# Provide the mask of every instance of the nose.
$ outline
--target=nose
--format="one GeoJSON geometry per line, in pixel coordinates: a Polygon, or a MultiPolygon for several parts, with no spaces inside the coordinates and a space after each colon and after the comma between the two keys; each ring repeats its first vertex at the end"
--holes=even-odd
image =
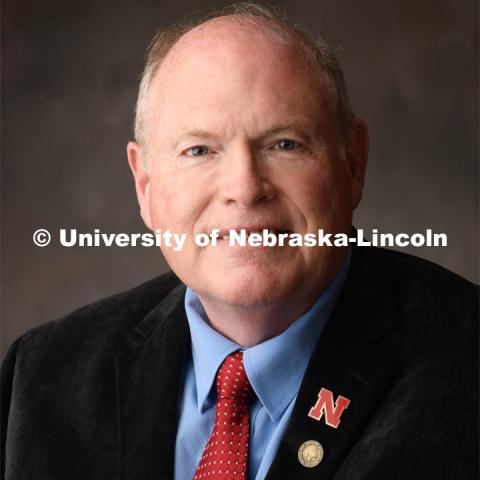
{"type": "Polygon", "coordinates": [[[221,193],[223,202],[227,204],[236,204],[243,207],[251,207],[270,200],[274,198],[275,194],[275,188],[269,179],[267,170],[262,164],[260,159],[257,159],[252,148],[244,147],[230,154],[230,158],[226,159],[222,173],[223,180],[221,193]]]}

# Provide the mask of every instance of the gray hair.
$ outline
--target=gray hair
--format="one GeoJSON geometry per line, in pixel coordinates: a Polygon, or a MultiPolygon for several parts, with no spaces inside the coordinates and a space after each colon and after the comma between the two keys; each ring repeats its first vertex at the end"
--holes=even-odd
{"type": "Polygon", "coordinates": [[[227,16],[234,16],[236,21],[248,22],[265,29],[279,40],[287,42],[298,49],[298,54],[302,56],[309,67],[313,68],[316,74],[321,76],[327,87],[329,105],[338,123],[345,144],[350,126],[355,117],[347,94],[343,72],[339,64],[333,49],[321,38],[313,38],[276,8],[253,3],[241,3],[231,5],[197,20],[190,19],[173,25],[157,32],[148,48],[146,62],[141,79],[135,114],[135,138],[144,152],[144,156],[148,155],[146,147],[145,128],[150,112],[148,98],[152,82],[162,62],[172,48],[183,35],[212,19],[227,16]]]}

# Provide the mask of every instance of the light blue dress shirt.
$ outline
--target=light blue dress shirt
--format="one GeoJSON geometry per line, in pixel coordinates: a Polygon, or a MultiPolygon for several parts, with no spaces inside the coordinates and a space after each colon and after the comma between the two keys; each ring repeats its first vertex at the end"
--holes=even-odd
{"type": "Polygon", "coordinates": [[[177,431],[175,453],[175,480],[191,480],[213,429],[215,416],[216,394],[214,383],[217,371],[227,355],[239,349],[244,352],[244,369],[257,396],[250,406],[249,480],[264,480],[289,420],[307,365],[345,281],[350,263],[350,251],[346,262],[331,284],[322,293],[309,310],[289,326],[282,334],[249,348],[244,348],[223,336],[210,326],[204,309],[197,295],[190,289],[186,290],[185,305],[192,341],[192,354],[185,365],[179,400],[179,422],[177,431]]]}

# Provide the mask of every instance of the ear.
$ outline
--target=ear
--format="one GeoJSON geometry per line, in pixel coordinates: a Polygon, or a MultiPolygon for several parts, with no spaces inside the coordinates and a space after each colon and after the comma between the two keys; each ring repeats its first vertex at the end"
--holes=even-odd
{"type": "Polygon", "coordinates": [[[142,157],[142,152],[137,142],[130,141],[127,146],[127,155],[130,168],[134,177],[136,192],[138,201],[140,208],[140,214],[146,226],[151,230],[153,230],[150,213],[150,177],[146,167],[146,159],[142,157]]]}
{"type": "Polygon", "coordinates": [[[357,207],[362,197],[363,188],[367,164],[369,148],[369,141],[368,126],[364,120],[356,118],[350,128],[347,152],[347,160],[349,165],[351,176],[351,186],[352,206],[354,210],[357,207]]]}

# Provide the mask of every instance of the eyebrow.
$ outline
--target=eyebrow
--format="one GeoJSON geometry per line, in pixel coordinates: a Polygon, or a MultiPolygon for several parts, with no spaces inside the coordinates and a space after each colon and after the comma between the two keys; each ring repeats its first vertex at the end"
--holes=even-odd
{"type": "Polygon", "coordinates": [[[176,143],[178,144],[187,139],[192,137],[219,138],[219,136],[207,130],[199,129],[194,129],[188,131],[180,136],[176,143]]]}
{"type": "MultiPolygon", "coordinates": [[[[311,131],[311,123],[302,118],[292,118],[290,119],[286,119],[275,124],[268,128],[255,138],[256,141],[285,131],[296,131],[308,139],[312,137],[308,132],[311,131]]],[[[206,138],[219,140],[220,136],[210,131],[199,128],[195,128],[186,132],[180,136],[176,142],[176,146],[177,146],[184,141],[190,138],[206,138]]]]}
{"type": "Polygon", "coordinates": [[[274,135],[280,133],[284,131],[295,131],[300,133],[310,138],[310,134],[308,134],[312,127],[311,123],[304,119],[298,118],[293,118],[291,119],[287,119],[283,121],[279,122],[266,130],[262,134],[260,137],[262,138],[274,135]]]}

